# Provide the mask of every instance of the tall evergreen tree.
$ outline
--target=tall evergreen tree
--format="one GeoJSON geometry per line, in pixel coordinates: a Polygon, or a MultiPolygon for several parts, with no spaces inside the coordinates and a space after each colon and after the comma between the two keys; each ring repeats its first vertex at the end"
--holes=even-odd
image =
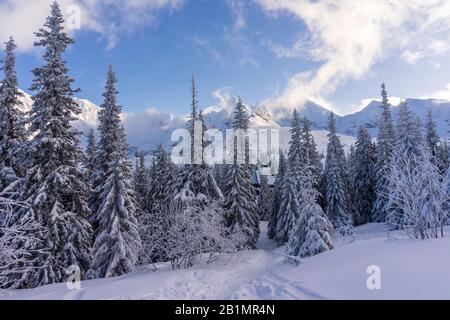
{"type": "Polygon", "coordinates": [[[24,119],[24,115],[18,108],[21,104],[20,99],[23,95],[18,88],[18,83],[15,65],[15,56],[14,51],[16,47],[15,41],[11,38],[5,44],[5,49],[6,57],[2,60],[3,64],[4,78],[0,84],[0,191],[7,187],[11,183],[24,174],[24,168],[20,165],[19,156],[19,149],[22,144],[26,140],[27,136],[24,119]]]}
{"type": "Polygon", "coordinates": [[[223,204],[223,195],[215,180],[211,167],[204,162],[203,155],[203,149],[207,144],[205,137],[205,127],[202,113],[198,106],[195,81],[192,81],[192,97],[191,114],[187,127],[191,135],[193,146],[191,157],[192,162],[183,167],[174,185],[172,196],[173,201],[169,204],[169,241],[172,245],[168,252],[169,259],[174,267],[191,267],[197,254],[219,252],[224,250],[226,231],[226,219],[223,204]],[[193,128],[199,128],[198,123],[202,132],[195,132],[193,128]],[[196,230],[194,234],[187,234],[192,230],[196,230]],[[197,154],[201,154],[201,158],[197,158],[197,154]],[[198,147],[202,150],[193,150],[198,147]]]}
{"type": "MultiPolygon", "coordinates": [[[[239,229],[246,234],[246,242],[245,247],[251,249],[255,248],[258,240],[260,231],[259,226],[258,209],[256,205],[256,192],[251,180],[251,174],[247,156],[248,142],[245,142],[246,158],[245,164],[239,164],[237,160],[237,139],[235,139],[234,147],[235,155],[234,164],[230,166],[228,173],[228,178],[226,186],[226,196],[225,207],[229,216],[229,220],[228,224],[231,230],[239,229]]],[[[234,131],[240,130],[245,133],[249,127],[249,116],[240,98],[234,111],[233,126],[234,131]]]]}
{"type": "Polygon", "coordinates": [[[148,202],[150,183],[150,179],[148,170],[145,165],[145,153],[141,151],[138,155],[137,164],[136,162],[134,177],[134,188],[136,196],[137,203],[141,214],[148,212],[148,202]]]}
{"type": "Polygon", "coordinates": [[[138,259],[141,244],[136,217],[137,210],[134,192],[132,184],[132,167],[127,155],[127,148],[125,132],[120,119],[121,108],[117,103],[116,77],[111,65],[109,68],[104,96],[105,100],[99,115],[100,144],[97,153],[100,165],[105,165],[106,170],[100,172],[96,187],[96,211],[94,212],[95,240],[93,248],[93,259],[89,270],[86,275],[88,279],[113,277],[122,275],[133,270],[138,259]]]}
{"type": "Polygon", "coordinates": [[[267,176],[262,175],[260,178],[260,192],[258,196],[258,202],[259,216],[260,220],[265,221],[269,221],[271,211],[272,195],[267,176]]]}
{"type": "Polygon", "coordinates": [[[154,156],[154,161],[152,167],[152,171],[151,186],[149,190],[147,206],[149,211],[141,215],[139,219],[140,232],[142,241],[142,251],[140,256],[141,262],[147,263],[164,261],[167,257],[167,235],[169,223],[169,203],[172,199],[172,187],[174,183],[175,173],[169,156],[162,145],[159,146],[154,156]]]}
{"type": "Polygon", "coordinates": [[[449,155],[448,146],[446,141],[442,141],[438,135],[436,127],[436,123],[433,117],[431,109],[427,112],[427,119],[425,127],[426,132],[425,135],[425,142],[427,147],[430,153],[433,164],[439,168],[441,174],[445,173],[449,165],[449,155]]]}
{"type": "Polygon", "coordinates": [[[96,143],[95,134],[93,129],[92,128],[89,132],[87,140],[87,146],[85,152],[84,166],[89,172],[89,180],[92,184],[93,175],[95,171],[96,167],[95,163],[96,147],[96,143]]]}
{"type": "Polygon", "coordinates": [[[358,132],[358,136],[356,141],[355,160],[355,175],[354,173],[352,184],[354,188],[354,196],[355,214],[354,219],[355,225],[361,225],[370,222],[371,215],[374,199],[374,191],[375,187],[374,182],[374,173],[375,153],[374,146],[372,143],[372,139],[366,127],[361,125],[358,132]]]}
{"type": "Polygon", "coordinates": [[[275,233],[276,227],[279,219],[278,215],[280,211],[281,195],[282,185],[284,178],[287,173],[287,167],[286,169],[287,162],[284,152],[280,151],[279,164],[279,171],[275,181],[272,193],[271,213],[268,225],[268,235],[269,239],[275,239],[275,233]]]}
{"type": "Polygon", "coordinates": [[[317,202],[318,191],[313,187],[316,182],[314,175],[314,166],[309,166],[305,172],[302,183],[301,195],[300,198],[304,200],[299,204],[299,218],[290,233],[287,248],[287,255],[292,256],[297,256],[302,258],[311,256],[333,249],[332,237],[333,231],[333,226],[317,202]]]}
{"type": "Polygon", "coordinates": [[[426,125],[426,130],[425,141],[435,165],[436,163],[437,165],[438,155],[439,155],[440,139],[437,133],[436,126],[436,124],[433,118],[432,110],[430,109],[429,109],[427,114],[426,125]]]}
{"type": "Polygon", "coordinates": [[[306,165],[305,160],[305,152],[302,138],[302,134],[301,121],[299,116],[297,110],[294,109],[291,124],[290,134],[291,134],[289,146],[288,160],[289,162],[290,177],[294,180],[295,188],[297,188],[297,192],[300,191],[301,185],[301,180],[303,173],[304,175],[303,169],[306,165]]]}
{"type": "Polygon", "coordinates": [[[350,209],[349,188],[349,179],[346,166],[346,161],[343,147],[336,131],[336,122],[334,114],[330,112],[329,124],[328,126],[329,132],[328,136],[329,140],[326,159],[325,170],[324,174],[326,183],[326,198],[327,202],[326,213],[328,217],[335,227],[341,229],[343,233],[353,226],[352,215],[350,209]]]}
{"type": "Polygon", "coordinates": [[[299,210],[300,204],[299,200],[298,185],[293,177],[288,163],[286,167],[287,170],[282,183],[280,194],[280,205],[277,222],[275,230],[274,240],[280,245],[285,244],[289,240],[289,236],[296,224],[299,217],[299,210]]]}
{"type": "Polygon", "coordinates": [[[390,198],[387,216],[386,220],[392,229],[399,229],[403,228],[406,214],[405,211],[405,205],[392,199],[397,195],[392,191],[397,189],[403,182],[397,183],[409,177],[414,177],[416,170],[420,163],[424,148],[423,138],[421,134],[421,124],[418,119],[414,119],[413,115],[406,103],[402,103],[400,107],[395,129],[395,148],[393,166],[394,172],[391,173],[389,192],[389,198],[390,198]],[[394,178],[397,177],[398,181],[394,178]],[[403,167],[407,165],[409,167],[403,167]]]}
{"type": "Polygon", "coordinates": [[[83,275],[90,263],[91,228],[86,219],[90,212],[86,199],[89,191],[86,172],[78,165],[84,157],[77,137],[78,133],[71,127],[71,122],[80,111],[79,107],[72,97],[75,91],[70,87],[73,81],[68,75],[68,70],[62,57],[65,50],[73,41],[63,30],[64,20],[58,4],[54,2],[51,7],[51,13],[42,29],[35,34],[39,40],[34,45],[44,48],[44,65],[33,70],[34,78],[31,89],[37,93],[32,97],[34,103],[30,115],[30,128],[33,138],[26,146],[29,167],[20,189],[20,200],[28,204],[17,212],[17,221],[23,221],[24,217],[33,217],[32,221],[37,221],[46,229],[40,234],[43,248],[48,248],[47,253],[40,253],[33,257],[33,269],[24,272],[14,287],[32,287],[65,281],[67,268],[72,265],[78,265],[83,275]]]}
{"type": "Polygon", "coordinates": [[[315,142],[314,138],[311,132],[311,123],[306,116],[300,119],[301,131],[301,136],[303,144],[305,159],[308,159],[306,165],[312,168],[312,171],[314,180],[314,187],[319,191],[319,184],[321,176],[323,170],[323,166],[321,160],[321,158],[317,150],[317,146],[315,142]]]}
{"type": "Polygon", "coordinates": [[[394,129],[388,97],[384,83],[382,85],[382,111],[379,120],[379,133],[377,141],[375,172],[375,185],[376,197],[372,211],[371,220],[375,222],[384,222],[386,218],[387,214],[388,191],[390,171],[392,163],[394,150],[394,129]]]}
{"type": "Polygon", "coordinates": [[[420,155],[422,148],[422,144],[421,125],[417,118],[416,120],[406,102],[405,102],[400,105],[397,119],[395,129],[395,146],[396,154],[407,154],[420,155]]]}

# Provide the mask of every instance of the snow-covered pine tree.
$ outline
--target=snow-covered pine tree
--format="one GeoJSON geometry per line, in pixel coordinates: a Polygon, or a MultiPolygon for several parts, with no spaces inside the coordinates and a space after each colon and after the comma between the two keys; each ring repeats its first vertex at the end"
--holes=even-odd
{"type": "Polygon", "coordinates": [[[329,125],[328,123],[329,135],[328,133],[329,142],[327,148],[327,153],[324,173],[326,186],[326,198],[327,202],[326,209],[326,214],[336,229],[341,229],[341,232],[346,233],[353,225],[349,195],[349,179],[347,171],[345,155],[343,147],[336,131],[336,122],[334,114],[330,112],[329,125]]]}
{"type": "Polygon", "coordinates": [[[136,217],[137,212],[136,203],[132,182],[132,166],[127,155],[126,135],[120,119],[121,107],[117,104],[116,75],[110,65],[108,73],[104,96],[105,100],[99,115],[100,144],[96,154],[103,171],[99,175],[96,186],[96,203],[94,215],[95,237],[92,262],[86,275],[86,279],[105,278],[119,276],[133,271],[138,258],[141,244],[136,217]]]}
{"type": "Polygon", "coordinates": [[[421,125],[418,119],[414,119],[414,117],[411,111],[406,102],[402,102],[399,108],[397,119],[395,127],[395,152],[397,155],[402,154],[402,155],[407,154],[420,155],[422,148],[422,144],[421,125]]]}
{"type": "MultiPolygon", "coordinates": [[[[252,183],[250,168],[248,164],[239,164],[237,161],[237,138],[234,145],[235,157],[234,164],[229,166],[228,171],[228,177],[225,190],[226,194],[225,207],[229,216],[228,223],[231,231],[240,230],[245,233],[246,239],[245,248],[252,249],[256,248],[256,244],[258,240],[260,231],[259,224],[258,209],[256,203],[256,192],[252,183]]],[[[249,129],[249,116],[241,99],[239,99],[234,113],[233,122],[233,129],[245,132],[249,129]]],[[[245,148],[247,154],[247,142],[245,148]]],[[[249,162],[246,154],[246,162],[249,162]]]]}
{"type": "Polygon", "coordinates": [[[406,206],[397,201],[393,201],[397,196],[393,193],[396,187],[403,183],[401,179],[415,176],[415,171],[419,165],[422,153],[425,149],[421,132],[421,124],[419,120],[414,118],[411,111],[406,103],[402,103],[399,108],[399,111],[395,128],[395,149],[393,157],[393,169],[397,171],[390,174],[390,184],[388,192],[389,196],[389,204],[386,222],[393,229],[400,229],[404,228],[404,224],[406,212],[406,206]],[[410,167],[400,168],[407,165],[410,167]],[[407,163],[402,163],[402,161],[407,161],[407,163]]]}
{"type": "Polygon", "coordinates": [[[296,109],[294,109],[292,118],[291,123],[289,149],[288,156],[289,168],[289,172],[290,176],[294,181],[297,191],[300,191],[301,185],[301,180],[304,173],[303,170],[306,165],[305,160],[305,151],[302,138],[302,130],[301,125],[300,118],[296,109]]]}
{"type": "Polygon", "coordinates": [[[97,218],[97,214],[101,205],[101,195],[107,179],[107,173],[110,168],[111,163],[114,161],[113,156],[118,147],[118,141],[120,141],[122,133],[120,128],[121,124],[120,115],[122,111],[117,102],[117,98],[118,92],[116,88],[117,79],[110,65],[104,94],[103,92],[104,101],[98,114],[98,123],[99,139],[94,160],[95,168],[93,175],[93,193],[90,199],[90,205],[92,212],[90,220],[94,225],[94,230],[98,227],[94,224],[99,222],[101,218],[97,218]]]}
{"type": "MultiPolygon", "coordinates": [[[[75,265],[79,267],[83,276],[90,263],[91,227],[86,219],[90,212],[86,199],[89,191],[86,171],[80,168],[83,154],[77,137],[79,133],[72,128],[71,122],[80,111],[79,107],[72,97],[75,91],[70,87],[73,81],[68,75],[68,70],[62,57],[65,50],[74,41],[63,31],[64,21],[59,5],[55,2],[51,7],[51,13],[42,29],[35,34],[39,40],[34,44],[38,47],[44,47],[44,65],[33,70],[34,78],[31,89],[36,92],[33,98],[33,107],[30,113],[30,129],[33,139],[26,144],[28,168],[19,192],[20,200],[28,205],[18,210],[14,221],[22,221],[31,217],[45,228],[38,238],[48,250],[48,254],[38,254],[32,257],[34,269],[25,271],[21,276],[22,280],[12,285],[17,288],[28,288],[65,281],[67,277],[66,271],[69,266],[75,265]]],[[[33,230],[31,235],[35,236],[33,230]]]]}
{"type": "Polygon", "coordinates": [[[393,160],[394,148],[394,129],[387,92],[384,84],[381,85],[382,93],[382,111],[379,120],[379,133],[377,141],[376,157],[376,161],[374,169],[375,175],[375,184],[376,198],[372,209],[371,220],[374,222],[384,222],[387,215],[387,209],[389,180],[391,165],[393,160]]]}
{"type": "Polygon", "coordinates": [[[425,128],[426,128],[425,141],[432,158],[435,164],[437,164],[437,162],[439,151],[440,139],[437,133],[436,126],[431,109],[429,109],[427,113],[426,123],[425,128]]]}
{"type": "MultiPolygon", "coordinates": [[[[351,145],[348,153],[346,159],[346,167],[350,183],[348,187],[349,196],[352,200],[355,199],[355,185],[354,183],[357,169],[356,164],[357,163],[356,158],[356,150],[355,145],[351,145]]],[[[353,215],[354,219],[356,215],[356,210],[352,211],[353,215]]]]}
{"type": "Polygon", "coordinates": [[[361,126],[358,131],[356,143],[355,157],[353,181],[352,181],[355,210],[354,221],[356,226],[362,225],[370,222],[372,208],[373,206],[375,191],[374,174],[375,152],[371,137],[366,127],[365,126],[361,126]]]}
{"type": "Polygon", "coordinates": [[[311,123],[307,117],[303,117],[300,119],[301,131],[301,138],[303,142],[304,153],[305,155],[305,159],[309,159],[308,163],[305,164],[308,166],[312,166],[312,169],[314,181],[314,186],[318,191],[319,187],[319,184],[323,170],[323,166],[321,160],[321,158],[317,150],[317,146],[315,142],[314,138],[311,132],[311,123]]]}
{"type": "Polygon", "coordinates": [[[95,134],[93,129],[91,129],[88,134],[87,141],[87,146],[85,152],[84,166],[89,172],[89,180],[91,184],[93,181],[93,177],[96,167],[95,163],[96,147],[96,143],[95,134]]]}
{"type": "Polygon", "coordinates": [[[134,170],[134,188],[136,196],[136,200],[141,214],[146,214],[149,210],[148,205],[148,201],[150,185],[150,179],[148,170],[145,165],[145,152],[139,152],[137,162],[134,170]]]}
{"type": "Polygon", "coordinates": [[[140,259],[142,263],[152,263],[165,261],[167,257],[167,248],[169,220],[169,204],[171,200],[172,192],[172,187],[174,183],[175,173],[169,156],[162,145],[159,146],[154,156],[154,161],[152,167],[152,171],[151,186],[149,192],[147,206],[149,210],[139,217],[140,234],[142,241],[142,251],[140,255],[140,259]]]}
{"type": "Polygon", "coordinates": [[[271,210],[270,217],[268,225],[268,235],[269,239],[274,239],[276,227],[278,219],[278,215],[280,211],[281,195],[282,184],[285,176],[287,172],[286,163],[287,165],[287,160],[285,155],[280,149],[279,166],[279,172],[276,178],[273,189],[272,193],[272,197],[271,210]]]}
{"type": "MultiPolygon", "coordinates": [[[[199,254],[208,253],[211,257],[220,252],[234,250],[240,245],[230,240],[234,237],[230,236],[226,224],[225,213],[223,207],[223,195],[216,182],[210,167],[202,161],[198,163],[195,158],[195,151],[203,153],[203,150],[192,150],[191,159],[191,164],[185,165],[175,183],[172,198],[169,205],[168,251],[167,255],[174,268],[191,267],[199,254]]],[[[199,111],[196,95],[196,86],[193,80],[192,85],[192,104],[191,116],[186,126],[192,135],[193,146],[205,147],[207,143],[204,136],[205,128],[201,111],[199,111]],[[196,122],[200,122],[203,130],[200,135],[194,135],[194,129],[196,122]],[[201,141],[193,141],[200,138],[201,141]]]]}
{"type": "Polygon", "coordinates": [[[289,240],[289,236],[296,224],[299,217],[300,198],[298,192],[298,185],[296,181],[292,176],[292,173],[288,162],[286,165],[286,172],[281,186],[280,195],[280,204],[275,232],[274,239],[279,245],[285,244],[289,240]]]}
{"type": "Polygon", "coordinates": [[[0,191],[4,190],[5,188],[24,174],[24,167],[20,164],[19,153],[19,149],[22,143],[26,141],[27,137],[27,133],[25,127],[24,114],[19,110],[20,102],[19,98],[24,95],[18,90],[18,83],[15,65],[15,56],[14,51],[16,47],[15,41],[11,38],[5,44],[5,48],[6,57],[2,60],[3,64],[2,69],[4,72],[4,78],[0,84],[0,191]]]}
{"type": "Polygon", "coordinates": [[[259,216],[261,221],[269,221],[271,213],[272,195],[267,176],[261,175],[260,178],[260,191],[258,197],[258,202],[259,216]]]}
{"type": "Polygon", "coordinates": [[[313,174],[315,167],[310,165],[305,172],[302,183],[301,196],[302,201],[299,205],[299,218],[296,223],[290,234],[287,246],[287,255],[300,258],[312,256],[334,248],[332,240],[333,226],[317,202],[318,193],[314,186],[315,182],[315,178],[313,174]]]}
{"type": "Polygon", "coordinates": [[[436,123],[433,117],[432,110],[428,109],[427,118],[425,126],[425,143],[428,149],[431,154],[431,158],[433,162],[440,170],[441,174],[445,173],[448,167],[449,159],[448,147],[446,141],[441,141],[436,128],[436,123]]]}

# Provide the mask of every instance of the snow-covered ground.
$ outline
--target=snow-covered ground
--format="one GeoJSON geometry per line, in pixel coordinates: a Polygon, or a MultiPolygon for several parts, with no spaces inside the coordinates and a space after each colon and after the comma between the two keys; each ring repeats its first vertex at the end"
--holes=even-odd
{"type": "Polygon", "coordinates": [[[450,299],[450,238],[424,241],[409,239],[401,233],[388,234],[386,227],[380,224],[371,224],[355,229],[355,239],[343,238],[337,239],[336,249],[305,260],[297,267],[283,263],[282,249],[266,238],[266,224],[262,223],[262,233],[258,250],[240,253],[226,259],[219,264],[186,270],[173,271],[167,266],[162,266],[159,271],[141,271],[118,278],[87,281],[82,282],[80,290],[68,290],[65,284],[57,284],[35,289],[0,293],[0,299],[424,299],[450,299]],[[374,265],[381,269],[381,290],[371,290],[367,289],[367,268],[374,265]]]}

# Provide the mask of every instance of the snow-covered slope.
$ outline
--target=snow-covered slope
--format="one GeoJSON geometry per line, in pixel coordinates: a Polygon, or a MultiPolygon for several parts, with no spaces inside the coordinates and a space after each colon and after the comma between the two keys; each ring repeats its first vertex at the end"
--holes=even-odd
{"type": "Polygon", "coordinates": [[[141,270],[119,278],[94,280],[81,282],[81,290],[68,290],[66,284],[51,285],[31,290],[0,292],[0,299],[192,299],[196,300],[213,299],[226,300],[230,299],[251,300],[281,299],[285,300],[304,299],[450,299],[450,249],[450,238],[423,241],[408,239],[401,231],[389,236],[385,226],[381,224],[369,224],[355,229],[356,238],[353,242],[348,238],[337,239],[337,248],[314,257],[306,259],[297,267],[283,263],[282,248],[276,249],[276,245],[266,237],[267,224],[263,222],[259,250],[243,252],[227,258],[216,264],[200,266],[189,270],[172,271],[168,265],[160,265],[157,272],[141,270]],[[367,281],[370,275],[366,272],[369,266],[378,266],[381,272],[381,290],[368,290],[367,281]]]}

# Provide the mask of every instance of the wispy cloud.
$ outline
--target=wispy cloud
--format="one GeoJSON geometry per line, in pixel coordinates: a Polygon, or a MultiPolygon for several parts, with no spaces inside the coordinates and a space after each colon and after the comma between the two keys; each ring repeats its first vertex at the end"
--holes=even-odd
{"type": "MultiPolygon", "coordinates": [[[[67,17],[74,13],[71,9],[74,5],[79,9],[80,15],[80,23],[81,30],[87,30],[97,32],[102,38],[106,39],[108,48],[114,47],[118,41],[120,32],[133,30],[134,28],[154,22],[160,10],[167,9],[172,10],[180,8],[183,4],[185,0],[59,0],[63,12],[67,17]]],[[[49,12],[49,6],[55,0],[41,0],[37,1],[21,0],[5,0],[0,3],[0,40],[4,41],[10,36],[14,36],[21,51],[27,51],[33,48],[34,34],[43,24],[49,12]]]]}
{"type": "Polygon", "coordinates": [[[240,65],[250,64],[259,68],[259,64],[254,55],[251,43],[244,31],[245,31],[247,25],[246,16],[246,6],[244,0],[225,0],[230,10],[233,19],[233,23],[231,27],[224,27],[224,38],[228,46],[234,51],[238,58],[240,65]]]}
{"type": "Polygon", "coordinates": [[[318,96],[327,97],[348,79],[359,79],[365,76],[377,62],[398,51],[408,63],[416,63],[431,56],[443,55],[449,53],[450,33],[450,1],[444,0],[320,0],[253,0],[271,16],[282,18],[287,14],[296,17],[300,23],[307,27],[307,34],[290,48],[272,45],[272,49],[280,57],[291,57],[307,54],[320,65],[318,68],[295,74],[288,81],[286,87],[277,98],[268,100],[264,103],[272,108],[280,106],[291,108],[301,104],[310,97],[318,96]]]}
{"type": "Polygon", "coordinates": [[[450,83],[448,83],[445,88],[436,92],[422,96],[422,98],[431,98],[436,99],[449,100],[450,102],[450,83]]]}

